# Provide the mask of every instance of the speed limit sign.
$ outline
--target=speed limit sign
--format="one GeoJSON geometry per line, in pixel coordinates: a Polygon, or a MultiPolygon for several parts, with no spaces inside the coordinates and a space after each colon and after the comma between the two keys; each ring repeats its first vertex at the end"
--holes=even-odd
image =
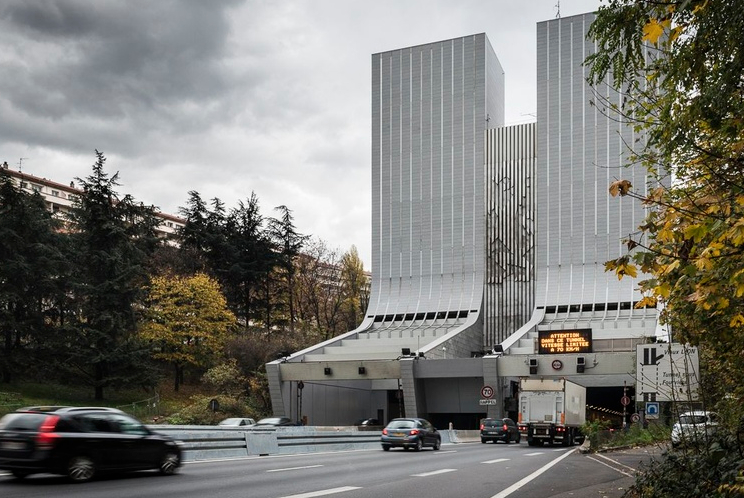
{"type": "Polygon", "coordinates": [[[486,385],[482,387],[481,392],[482,397],[488,399],[492,398],[494,394],[494,389],[490,386],[486,385]]]}

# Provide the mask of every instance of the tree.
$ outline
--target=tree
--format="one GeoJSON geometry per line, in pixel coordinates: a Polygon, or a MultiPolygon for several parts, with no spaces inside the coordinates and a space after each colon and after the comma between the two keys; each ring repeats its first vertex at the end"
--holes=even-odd
{"type": "Polygon", "coordinates": [[[605,107],[633,125],[640,139],[628,145],[632,153],[629,160],[645,164],[651,177],[663,185],[643,196],[628,181],[620,178],[610,186],[610,194],[636,197],[651,208],[642,226],[626,240],[629,253],[605,265],[620,276],[636,276],[640,271],[651,276],[638,283],[645,296],[640,305],[664,305],[662,319],[671,325],[675,342],[687,342],[708,348],[719,363],[714,367],[719,374],[711,388],[721,400],[724,394],[744,400],[744,388],[740,381],[744,373],[744,118],[744,10],[738,0],[643,1],[613,0],[600,10],[589,32],[599,48],[587,61],[593,85],[607,79],[626,94],[622,105],[605,107]]]}
{"type": "Polygon", "coordinates": [[[278,267],[281,273],[280,277],[283,281],[289,317],[288,318],[290,333],[294,333],[296,319],[294,278],[295,274],[295,260],[309,236],[303,235],[297,232],[291,211],[286,206],[282,205],[274,208],[282,213],[279,219],[270,218],[268,232],[275,245],[279,248],[278,267]]]}
{"type": "Polygon", "coordinates": [[[351,331],[358,326],[361,322],[369,300],[369,280],[364,271],[363,263],[359,255],[356,247],[352,246],[350,250],[343,255],[341,263],[342,267],[341,276],[341,284],[343,289],[344,299],[344,311],[346,318],[346,328],[351,331]]]}
{"type": "Polygon", "coordinates": [[[120,199],[115,189],[118,184],[118,173],[110,177],[104,170],[105,156],[96,150],[97,161],[92,168],[92,174],[85,179],[77,178],[83,189],[70,212],[68,229],[72,248],[72,297],[76,308],[74,329],[67,339],[70,341],[66,357],[61,358],[61,366],[82,375],[81,379],[94,387],[96,401],[104,398],[104,387],[141,381],[143,346],[137,342],[134,306],[139,300],[148,276],[146,269],[147,260],[159,243],[155,231],[159,223],[153,208],[139,204],[128,194],[120,199]]]}
{"type": "MultiPolygon", "coordinates": [[[[61,226],[46,207],[43,199],[38,193],[28,194],[15,186],[10,176],[0,169],[0,262],[0,338],[0,373],[3,382],[11,382],[14,373],[22,367],[15,357],[14,353],[34,343],[45,343],[51,334],[45,319],[56,300],[64,291],[62,279],[66,266],[62,249],[62,240],[58,230],[61,226]]],[[[26,357],[26,365],[31,361],[26,357]]]]}
{"type": "Polygon", "coordinates": [[[204,274],[198,274],[191,277],[163,276],[153,278],[145,304],[140,332],[141,338],[152,343],[154,348],[153,353],[154,358],[170,363],[174,369],[174,388],[177,392],[183,380],[184,367],[203,367],[210,367],[222,354],[228,334],[235,327],[235,317],[227,308],[226,302],[217,282],[204,274]]]}

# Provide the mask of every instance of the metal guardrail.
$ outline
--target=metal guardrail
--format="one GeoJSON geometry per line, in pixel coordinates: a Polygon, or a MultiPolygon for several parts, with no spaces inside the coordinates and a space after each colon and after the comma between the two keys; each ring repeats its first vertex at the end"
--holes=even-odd
{"type": "MultiPolygon", "coordinates": [[[[360,431],[353,427],[285,427],[262,429],[233,428],[210,426],[182,426],[150,425],[151,430],[169,435],[183,443],[184,461],[195,461],[252,456],[259,456],[368,449],[379,449],[381,431],[360,431]]],[[[478,440],[467,433],[474,431],[452,431],[442,430],[442,444],[446,444],[478,440]]]]}

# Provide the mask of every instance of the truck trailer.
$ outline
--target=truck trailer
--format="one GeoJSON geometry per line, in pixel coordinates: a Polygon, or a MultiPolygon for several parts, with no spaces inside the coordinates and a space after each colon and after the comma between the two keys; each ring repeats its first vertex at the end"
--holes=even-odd
{"type": "Polygon", "coordinates": [[[530,379],[520,380],[519,407],[519,423],[527,425],[527,441],[530,446],[540,446],[544,444],[560,444],[564,446],[570,446],[576,443],[578,439],[582,438],[580,428],[585,423],[586,409],[586,388],[563,378],[555,379],[530,379]]]}

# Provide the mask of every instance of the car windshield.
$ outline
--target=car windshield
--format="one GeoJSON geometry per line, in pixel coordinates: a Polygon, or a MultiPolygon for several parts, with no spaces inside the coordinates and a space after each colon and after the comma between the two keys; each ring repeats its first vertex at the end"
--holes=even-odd
{"type": "Polygon", "coordinates": [[[415,427],[415,422],[410,420],[401,420],[397,421],[391,421],[389,425],[388,424],[388,428],[393,429],[410,429],[415,427]]]}
{"type": "Polygon", "coordinates": [[[690,414],[686,415],[680,415],[680,423],[685,425],[702,424],[706,423],[707,419],[706,415],[695,415],[690,414]]]}

